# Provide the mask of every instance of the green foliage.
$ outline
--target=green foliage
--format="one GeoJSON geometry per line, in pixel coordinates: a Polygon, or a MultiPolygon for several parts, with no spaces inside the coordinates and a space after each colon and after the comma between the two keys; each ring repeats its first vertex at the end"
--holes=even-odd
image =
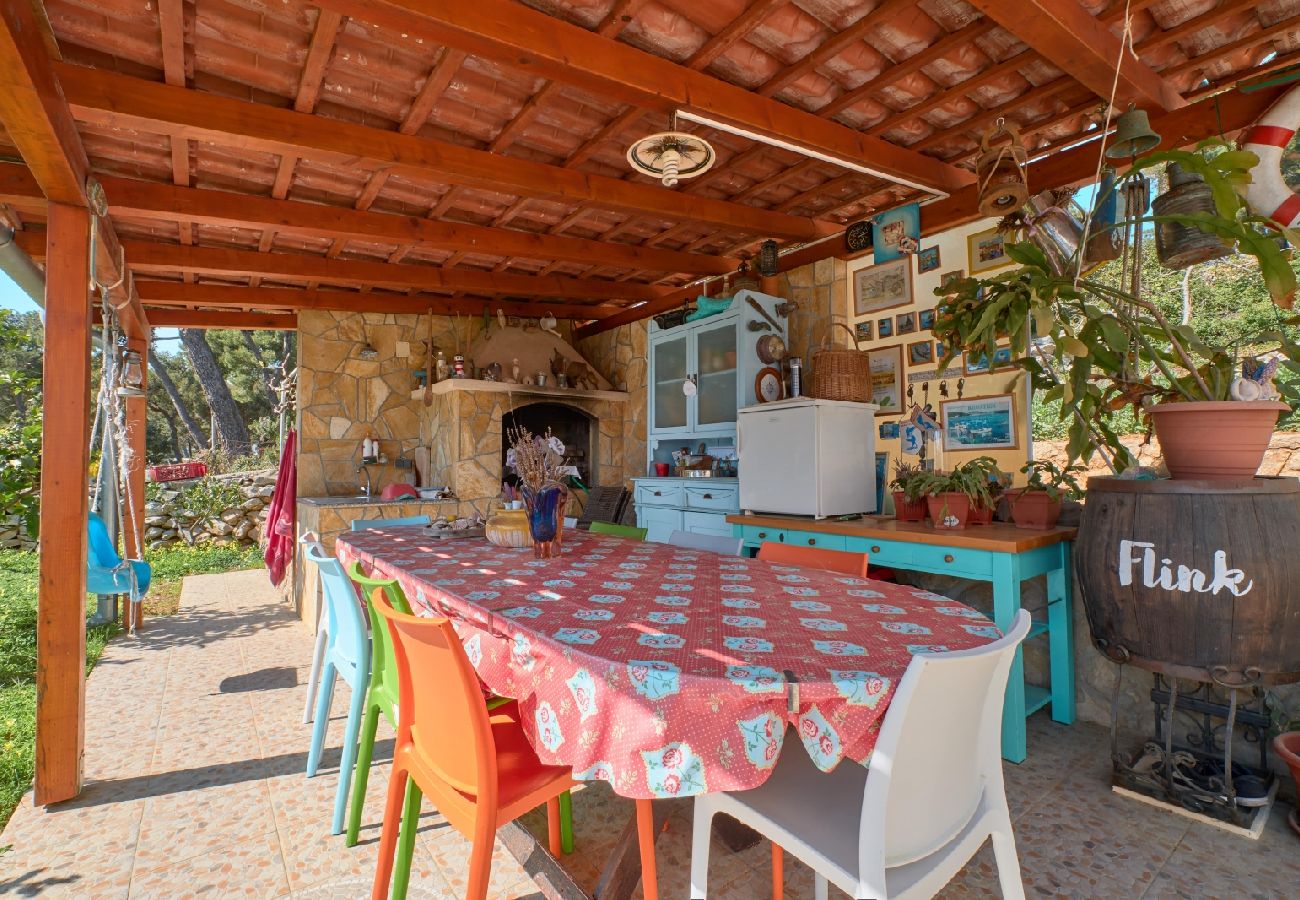
{"type": "Polygon", "coordinates": [[[4,448],[0,460],[0,515],[16,515],[26,523],[29,534],[36,535],[38,524],[41,441],[41,409],[42,326],[37,314],[3,311],[0,315],[0,447],[4,448]]]}
{"type": "Polygon", "coordinates": [[[218,480],[209,476],[182,488],[171,488],[166,484],[149,483],[146,488],[146,500],[159,500],[164,491],[175,490],[180,494],[174,503],[204,519],[218,517],[227,509],[240,506],[245,499],[239,486],[231,482],[218,480]]]}
{"type": "Polygon", "coordinates": [[[1068,466],[1064,469],[1047,460],[1034,460],[1028,462],[1019,471],[1027,476],[1026,491],[1036,491],[1046,493],[1054,501],[1065,498],[1078,499],[1082,497],[1084,492],[1074,473],[1086,471],[1083,466],[1068,466]]]}
{"type": "Polygon", "coordinates": [[[191,575],[217,573],[263,567],[262,550],[256,546],[236,545],[225,546],[209,545],[186,546],[182,545],[150,551],[147,556],[155,579],[162,582],[172,581],[191,575]]]}
{"type": "Polygon", "coordinates": [[[890,491],[903,491],[908,502],[914,503],[922,497],[921,489],[926,482],[924,476],[929,473],[919,464],[905,463],[902,459],[895,461],[894,476],[889,485],[890,491]]]}
{"type": "Polygon", "coordinates": [[[927,471],[916,477],[913,483],[917,498],[946,493],[961,493],[966,495],[973,507],[992,507],[996,494],[1000,493],[1002,480],[1005,476],[997,467],[992,457],[983,456],[958,466],[949,472],[927,471]]]}
{"type": "MultiPolygon", "coordinates": [[[[1293,372],[1300,375],[1300,347],[1285,327],[1294,324],[1274,313],[1274,328],[1243,333],[1235,346],[1215,345],[1209,335],[1182,321],[1182,289],[1177,290],[1177,316],[1163,306],[1172,299],[1168,291],[1148,290],[1133,298],[1119,282],[1117,266],[1076,280],[1070,266],[1060,275],[1037,245],[1020,243],[1008,246],[1008,254],[1022,267],[984,279],[967,278],[958,283],[938,315],[934,333],[953,359],[953,351],[994,354],[999,338],[1008,334],[1017,365],[1030,373],[1044,403],[1059,405],[1070,460],[1086,458],[1097,443],[1107,446],[1122,468],[1133,460],[1120,441],[1115,413],[1169,400],[1226,399],[1241,357],[1276,350],[1284,356],[1293,372]],[[1034,336],[1049,339],[1030,350],[1030,339],[1034,336]]],[[[1289,303],[1296,289],[1296,271],[1276,241],[1276,232],[1263,220],[1248,213],[1233,188],[1255,162],[1254,155],[1223,151],[1212,157],[1176,150],[1138,160],[1130,175],[1147,166],[1173,161],[1202,174],[1213,192],[1220,216],[1175,217],[1177,222],[1217,234],[1254,260],[1253,280],[1277,304],[1289,303]]],[[[1276,384],[1284,396],[1300,397],[1295,379],[1281,378],[1276,384]]],[[[1154,216],[1147,219],[1162,222],[1172,217],[1154,216]]]]}

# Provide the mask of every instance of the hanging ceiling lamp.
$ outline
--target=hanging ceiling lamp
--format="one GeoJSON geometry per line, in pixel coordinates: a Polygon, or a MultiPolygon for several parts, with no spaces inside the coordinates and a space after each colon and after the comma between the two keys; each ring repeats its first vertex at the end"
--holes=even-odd
{"type": "Polygon", "coordinates": [[[649,135],[635,142],[627,151],[628,163],[638,172],[659,179],[665,187],[675,187],[680,179],[694,178],[710,169],[716,159],[714,151],[708,142],[697,136],[676,130],[676,118],[674,114],[671,126],[673,130],[649,135]]]}

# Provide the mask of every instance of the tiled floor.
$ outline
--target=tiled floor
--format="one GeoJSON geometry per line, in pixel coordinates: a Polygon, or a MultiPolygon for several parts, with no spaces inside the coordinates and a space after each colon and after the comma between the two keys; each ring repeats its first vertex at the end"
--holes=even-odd
{"type": "MultiPolygon", "coordinates": [[[[268,588],[264,572],[188,578],[178,616],[153,620],[141,638],[114,641],[87,684],[86,788],[81,798],[48,812],[32,808],[29,794],[0,839],[0,895],[58,897],[286,897],[347,900],[369,895],[388,767],[375,764],[360,846],[350,849],[328,833],[339,751],[327,751],[320,776],[303,777],[309,733],[300,720],[312,641],[268,588]]],[[[1033,896],[1104,897],[1293,897],[1300,893],[1300,841],[1286,829],[1280,805],[1260,842],[1249,842],[1109,793],[1106,735],[1093,726],[1060,727],[1040,714],[1031,720],[1029,761],[1006,772],[1027,893],[1033,896]]],[[[565,861],[580,882],[590,887],[632,808],[598,785],[574,796],[577,852],[565,861]]],[[[463,891],[467,843],[426,805],[410,897],[457,898],[463,891]]],[[[770,870],[766,844],[732,855],[714,840],[709,896],[745,900],[769,896],[770,870]]],[[[657,851],[664,900],[686,897],[691,807],[686,801],[674,806],[657,851]]],[[[996,872],[987,846],[948,888],[944,896],[996,896],[996,872]]],[[[494,899],[542,896],[508,852],[498,845],[492,885],[494,899]]],[[[812,879],[808,869],[787,858],[787,897],[812,897],[812,879]]],[[[339,747],[348,692],[342,686],[336,694],[330,746],[339,747]]],[[[384,759],[391,750],[391,733],[381,732],[377,756],[384,759]]],[[[526,823],[540,830],[543,817],[534,813],[526,823]]]]}

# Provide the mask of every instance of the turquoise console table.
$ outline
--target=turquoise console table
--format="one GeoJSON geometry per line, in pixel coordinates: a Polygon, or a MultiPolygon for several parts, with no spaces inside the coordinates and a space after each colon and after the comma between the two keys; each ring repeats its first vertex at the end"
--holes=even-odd
{"type": "Polygon", "coordinates": [[[869,553],[871,565],[992,582],[994,597],[994,623],[1005,630],[1021,606],[1021,582],[1043,574],[1048,582],[1046,620],[1035,620],[1029,638],[1046,634],[1050,645],[1050,688],[1025,684],[1022,654],[1018,651],[1009,677],[1002,728],[1003,758],[1018,764],[1026,758],[1026,716],[1050,704],[1053,720],[1070,725],[1075,717],[1074,667],[1070,583],[1070,548],[1076,531],[1069,527],[1036,532],[1002,524],[977,526],[960,531],[940,531],[923,524],[899,522],[888,518],[868,518],[849,522],[763,515],[734,515],[726,518],[747,549],[755,549],[765,541],[869,553]]]}

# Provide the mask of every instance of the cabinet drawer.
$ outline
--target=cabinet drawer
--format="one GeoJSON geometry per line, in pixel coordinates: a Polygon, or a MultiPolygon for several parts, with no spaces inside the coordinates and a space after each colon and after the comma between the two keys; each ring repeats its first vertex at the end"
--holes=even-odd
{"type": "Polygon", "coordinates": [[[975,578],[986,578],[991,576],[992,568],[991,554],[987,551],[962,549],[938,546],[916,547],[915,568],[940,574],[950,574],[975,578]]]}
{"type": "Polygon", "coordinates": [[[637,507],[648,506],[684,506],[683,487],[678,483],[666,483],[662,485],[638,484],[636,489],[635,500],[637,507]]]}
{"type": "Polygon", "coordinates": [[[689,511],[683,512],[684,530],[688,532],[731,537],[733,536],[732,526],[726,522],[726,513],[714,513],[689,511]]]}
{"type": "Polygon", "coordinates": [[[638,506],[637,513],[638,527],[647,528],[647,540],[657,542],[667,543],[674,531],[683,530],[683,512],[679,510],[647,506],[638,506]]]}
{"type": "Polygon", "coordinates": [[[685,506],[689,509],[698,509],[717,510],[727,512],[738,512],[738,488],[730,485],[718,487],[698,487],[686,484],[683,488],[685,499],[685,506]]]}
{"type": "Polygon", "coordinates": [[[803,546],[842,551],[846,549],[846,538],[842,535],[838,535],[808,532],[787,531],[784,538],[786,543],[796,546],[803,546]]]}
{"type": "Polygon", "coordinates": [[[903,543],[863,538],[848,538],[846,542],[846,550],[853,552],[864,552],[869,554],[869,562],[871,566],[907,568],[913,563],[915,546],[903,543]]]}
{"type": "Polygon", "coordinates": [[[786,531],[773,528],[743,525],[743,539],[745,544],[757,547],[763,543],[768,542],[780,543],[786,540],[786,531]]]}

